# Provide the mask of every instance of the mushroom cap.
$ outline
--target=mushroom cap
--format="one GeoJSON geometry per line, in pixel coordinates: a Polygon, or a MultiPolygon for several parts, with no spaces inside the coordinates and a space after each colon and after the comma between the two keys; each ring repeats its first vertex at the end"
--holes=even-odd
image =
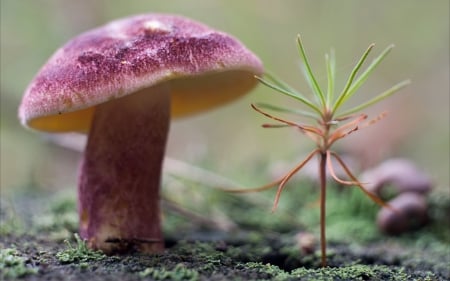
{"type": "Polygon", "coordinates": [[[392,185],[397,194],[405,192],[415,192],[421,194],[425,194],[432,190],[432,182],[427,174],[421,170],[410,160],[399,158],[393,158],[382,163],[378,166],[365,172],[361,176],[361,182],[365,182],[365,188],[374,193],[381,195],[385,186],[392,185]]]}
{"type": "Polygon", "coordinates": [[[19,111],[19,117],[23,125],[38,130],[53,132],[88,132],[96,105],[148,88],[151,95],[151,86],[166,82],[170,90],[172,103],[171,108],[171,117],[180,117],[208,109],[230,101],[246,93],[258,83],[253,75],[259,75],[264,71],[261,61],[240,42],[234,37],[212,29],[205,25],[177,15],[155,14],[144,14],[117,20],[77,36],[56,51],[34,78],[26,90],[19,111]]]}
{"type": "Polygon", "coordinates": [[[379,212],[377,218],[377,224],[380,230],[385,233],[394,235],[418,228],[426,223],[428,217],[427,214],[427,204],[426,199],[423,195],[413,192],[406,192],[399,195],[387,203],[393,208],[383,207],[379,212]]]}

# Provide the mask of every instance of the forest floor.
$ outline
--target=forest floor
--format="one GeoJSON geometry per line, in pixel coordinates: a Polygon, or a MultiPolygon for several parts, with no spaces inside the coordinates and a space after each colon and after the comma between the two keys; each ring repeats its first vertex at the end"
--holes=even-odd
{"type": "Polygon", "coordinates": [[[163,204],[164,214],[165,251],[161,254],[149,255],[138,254],[106,256],[88,249],[75,233],[77,229],[76,198],[74,193],[56,193],[28,191],[1,199],[0,258],[0,280],[238,280],[450,280],[450,223],[448,219],[450,208],[450,196],[430,196],[429,223],[421,229],[395,237],[382,235],[376,228],[374,218],[378,207],[374,205],[366,206],[367,198],[360,196],[360,192],[331,191],[327,226],[328,267],[320,267],[317,208],[305,205],[300,208],[294,198],[304,198],[309,201],[314,201],[306,188],[301,191],[290,190],[291,194],[274,214],[270,213],[270,195],[259,200],[257,196],[240,196],[202,191],[201,202],[223,202],[216,206],[220,211],[210,209],[213,204],[202,204],[192,201],[190,206],[163,204]],[[302,248],[299,244],[299,233],[313,238],[310,244],[302,248]],[[192,205],[204,206],[192,212],[192,205]],[[299,218],[292,213],[304,214],[299,218]],[[212,214],[209,218],[203,214],[212,214]]]}

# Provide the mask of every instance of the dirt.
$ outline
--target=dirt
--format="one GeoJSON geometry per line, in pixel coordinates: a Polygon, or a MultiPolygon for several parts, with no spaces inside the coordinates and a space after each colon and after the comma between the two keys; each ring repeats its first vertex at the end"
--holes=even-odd
{"type": "MultiPolygon", "coordinates": [[[[261,216],[261,209],[254,213],[250,203],[233,200],[234,211],[241,215],[240,220],[236,218],[238,227],[230,231],[225,231],[209,226],[187,223],[185,217],[167,211],[165,218],[166,251],[162,254],[146,255],[136,253],[124,256],[107,256],[87,249],[84,243],[73,234],[77,228],[74,196],[50,200],[48,194],[19,196],[1,203],[0,280],[224,280],[450,280],[449,231],[443,231],[450,225],[445,220],[450,209],[450,198],[435,197],[432,202],[434,208],[430,209],[430,224],[419,230],[396,237],[383,236],[370,230],[348,234],[344,233],[350,223],[342,217],[334,227],[331,219],[329,223],[328,266],[324,268],[320,267],[320,254],[317,240],[312,240],[310,248],[301,250],[296,239],[299,230],[315,232],[298,224],[290,225],[274,214],[275,222],[271,220],[271,215],[261,216]],[[345,228],[339,230],[335,227],[340,224],[345,228]],[[250,218],[244,218],[247,211],[250,218]]],[[[361,224],[362,218],[354,215],[349,221],[366,229],[374,223],[368,220],[367,225],[361,224]]],[[[231,211],[230,217],[238,217],[231,211]]]]}
{"type": "MultiPolygon", "coordinates": [[[[262,237],[253,243],[251,238],[243,236],[239,239],[222,239],[207,241],[184,241],[166,240],[167,249],[163,254],[153,255],[132,254],[128,256],[79,255],[65,260],[61,254],[68,250],[68,245],[55,241],[49,241],[48,238],[25,235],[19,236],[3,236],[0,243],[5,247],[15,248],[18,255],[22,257],[27,268],[34,268],[38,271],[17,276],[4,270],[2,274],[6,280],[20,279],[25,280],[191,280],[448,280],[450,276],[448,265],[448,256],[428,250],[419,253],[394,245],[379,243],[362,246],[343,244],[330,244],[328,260],[330,265],[326,268],[319,267],[319,254],[303,255],[295,250],[295,245],[283,241],[289,236],[274,233],[262,237]]],[[[211,238],[219,235],[216,233],[210,233],[211,238]]],[[[204,237],[208,233],[201,233],[204,237]]]]}

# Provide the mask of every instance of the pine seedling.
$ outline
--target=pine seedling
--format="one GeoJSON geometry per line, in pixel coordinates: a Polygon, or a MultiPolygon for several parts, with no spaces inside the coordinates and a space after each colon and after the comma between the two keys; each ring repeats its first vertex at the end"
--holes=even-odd
{"type": "Polygon", "coordinates": [[[393,45],[387,47],[381,54],[377,56],[363,72],[357,75],[375,44],[370,45],[353,68],[341,93],[335,94],[335,84],[336,76],[335,59],[333,51],[325,56],[327,77],[328,82],[326,92],[321,88],[312,72],[301,37],[297,36],[297,41],[299,53],[304,67],[304,76],[312,91],[313,99],[309,98],[297,91],[273,75],[266,73],[264,78],[255,77],[264,85],[303,104],[305,108],[301,110],[285,108],[270,104],[260,103],[251,105],[255,111],[276,122],[261,125],[265,128],[271,128],[292,127],[298,130],[313,141],[317,147],[300,163],[278,180],[257,188],[228,190],[232,192],[249,192],[266,190],[278,186],[274,201],[272,211],[276,209],[282,192],[287,182],[315,156],[319,156],[320,208],[320,227],[321,265],[326,267],[326,234],[325,230],[326,222],[326,174],[327,170],[333,179],[340,184],[348,186],[357,186],[373,201],[382,206],[388,206],[378,196],[365,189],[362,183],[358,180],[337,152],[332,150],[332,146],[338,141],[382,119],[387,114],[383,113],[368,121],[368,115],[360,112],[364,109],[392,95],[410,83],[408,79],[399,83],[371,99],[347,110],[342,110],[344,104],[353,96],[379,64],[392,49],[393,45]],[[299,115],[313,121],[309,124],[294,122],[269,114],[266,110],[288,114],[299,115]],[[339,178],[335,172],[333,158],[337,160],[336,164],[341,166],[349,179],[339,178]]]}

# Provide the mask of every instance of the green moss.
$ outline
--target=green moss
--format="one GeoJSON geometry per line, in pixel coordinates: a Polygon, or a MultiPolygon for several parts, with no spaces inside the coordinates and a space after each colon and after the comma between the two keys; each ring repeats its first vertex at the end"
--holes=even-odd
{"type": "Polygon", "coordinates": [[[6,202],[2,200],[0,203],[0,235],[19,235],[25,232],[23,220],[17,215],[12,206],[6,202]]]}
{"type": "Polygon", "coordinates": [[[69,237],[73,233],[77,231],[78,227],[78,218],[76,204],[75,195],[71,193],[67,194],[63,192],[50,199],[49,207],[42,213],[35,217],[34,222],[34,230],[38,233],[43,231],[50,234],[50,239],[57,240],[62,240],[69,237]]]}
{"type": "Polygon", "coordinates": [[[412,280],[436,280],[436,276],[431,272],[426,272],[419,276],[412,276],[408,274],[404,268],[396,268],[383,265],[366,265],[356,264],[347,266],[339,267],[313,268],[315,269],[301,267],[289,272],[281,269],[277,266],[269,264],[265,264],[253,262],[249,262],[238,265],[236,268],[247,273],[250,279],[254,280],[251,276],[259,276],[255,279],[262,280],[315,280],[319,281],[352,280],[391,280],[395,281],[412,280]]]}
{"type": "Polygon", "coordinates": [[[298,268],[291,272],[291,277],[306,280],[328,281],[339,280],[400,280],[415,280],[405,273],[403,269],[393,269],[387,266],[375,265],[370,266],[368,265],[362,265],[356,264],[356,265],[334,268],[327,267],[325,268],[314,269],[298,268]]]}
{"type": "Polygon", "coordinates": [[[254,273],[262,279],[273,280],[287,280],[290,276],[290,274],[281,269],[277,266],[269,264],[265,264],[254,262],[249,262],[244,264],[240,266],[238,266],[238,268],[240,267],[245,270],[251,277],[253,271],[253,273],[254,273]]]}
{"type": "Polygon", "coordinates": [[[76,241],[76,245],[74,247],[67,239],[66,241],[67,249],[60,251],[56,253],[56,257],[60,263],[66,264],[69,263],[78,263],[82,265],[87,262],[92,261],[98,261],[103,259],[107,257],[100,251],[94,251],[88,248],[85,242],[76,234],[74,236],[76,241]]]}
{"type": "Polygon", "coordinates": [[[215,250],[213,245],[211,243],[195,241],[196,242],[191,242],[183,240],[182,240],[178,242],[176,246],[172,249],[175,254],[184,256],[187,255],[193,255],[197,257],[202,257],[215,255],[220,254],[215,250]]]}
{"type": "Polygon", "coordinates": [[[157,268],[151,267],[139,272],[139,277],[150,277],[156,280],[174,280],[176,281],[181,280],[185,280],[194,281],[199,280],[199,272],[195,270],[187,268],[184,264],[180,263],[171,269],[164,268],[166,267],[161,268],[157,268]]]}
{"type": "Polygon", "coordinates": [[[27,259],[19,253],[16,249],[12,248],[6,248],[4,249],[0,249],[0,279],[14,279],[26,276],[26,275],[35,274],[39,271],[37,270],[39,269],[31,267],[26,263],[27,259]]]}
{"type": "Polygon", "coordinates": [[[431,221],[430,228],[427,232],[435,234],[434,238],[448,245],[450,244],[450,222],[449,218],[450,208],[450,192],[435,192],[431,193],[428,199],[429,209],[428,213],[431,221]]]}

